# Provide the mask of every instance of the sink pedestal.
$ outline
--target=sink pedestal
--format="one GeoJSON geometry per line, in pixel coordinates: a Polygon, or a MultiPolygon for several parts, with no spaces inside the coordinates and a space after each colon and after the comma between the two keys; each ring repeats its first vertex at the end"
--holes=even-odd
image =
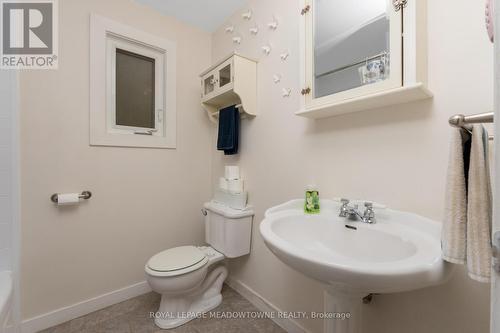
{"type": "Polygon", "coordinates": [[[324,324],[324,333],[361,333],[361,321],[362,299],[367,294],[347,293],[334,290],[328,290],[324,292],[324,311],[325,315],[324,324]]]}

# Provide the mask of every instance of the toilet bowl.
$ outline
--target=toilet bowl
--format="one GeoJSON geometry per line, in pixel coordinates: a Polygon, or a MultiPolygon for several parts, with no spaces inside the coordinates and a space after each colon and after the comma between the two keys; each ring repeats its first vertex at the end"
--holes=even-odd
{"type": "Polygon", "coordinates": [[[147,263],[145,268],[148,283],[154,291],[162,295],[160,306],[155,316],[155,324],[161,328],[166,329],[177,327],[218,306],[222,300],[221,291],[222,285],[227,276],[227,269],[223,262],[224,256],[220,253],[209,247],[182,246],[164,251],[152,257],[147,263]]]}
{"type": "Polygon", "coordinates": [[[152,290],[161,295],[160,307],[154,315],[155,324],[162,329],[168,329],[177,327],[217,307],[222,301],[221,289],[228,272],[224,262],[224,258],[234,258],[248,254],[250,250],[251,230],[253,211],[249,210],[242,211],[229,208],[211,201],[204,206],[206,242],[212,246],[181,246],[165,250],[151,257],[145,266],[146,278],[152,290]]]}

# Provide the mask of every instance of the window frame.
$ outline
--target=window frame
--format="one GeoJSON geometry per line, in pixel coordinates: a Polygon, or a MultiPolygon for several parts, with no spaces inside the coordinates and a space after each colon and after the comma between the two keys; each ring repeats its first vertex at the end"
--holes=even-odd
{"type": "Polygon", "coordinates": [[[155,60],[155,85],[154,120],[155,126],[152,132],[152,136],[163,136],[165,130],[163,122],[164,116],[164,104],[165,100],[164,91],[164,53],[160,50],[155,49],[148,46],[125,40],[121,37],[108,33],[107,40],[106,58],[107,64],[106,75],[106,84],[107,96],[111,97],[107,99],[107,131],[111,133],[126,134],[134,134],[138,132],[144,133],[150,131],[151,128],[120,125],[116,124],[116,50],[119,49],[153,59],[155,60]]]}
{"type": "Polygon", "coordinates": [[[175,43],[143,32],[97,15],[91,14],[90,50],[90,145],[103,146],[119,146],[165,148],[176,148],[176,51],[175,43]],[[155,60],[155,129],[120,125],[116,124],[116,48],[151,58],[155,60]]]}

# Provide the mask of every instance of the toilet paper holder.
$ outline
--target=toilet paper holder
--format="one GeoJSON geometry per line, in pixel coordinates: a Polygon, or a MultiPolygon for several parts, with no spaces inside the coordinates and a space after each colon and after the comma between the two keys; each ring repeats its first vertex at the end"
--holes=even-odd
{"type": "MultiPolygon", "coordinates": [[[[79,194],[79,198],[82,199],[88,200],[89,199],[92,197],[92,193],[89,191],[84,191],[79,194]]],[[[54,203],[58,203],[58,194],[56,193],[51,195],[50,200],[54,203]]]]}

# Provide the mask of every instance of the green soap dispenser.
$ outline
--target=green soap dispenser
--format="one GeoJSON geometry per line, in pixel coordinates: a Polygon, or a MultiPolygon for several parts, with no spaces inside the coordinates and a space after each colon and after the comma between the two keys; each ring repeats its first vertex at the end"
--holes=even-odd
{"type": "Polygon", "coordinates": [[[320,206],[319,191],[314,187],[316,186],[308,186],[306,189],[305,195],[304,212],[307,214],[316,214],[320,213],[320,206]]]}

